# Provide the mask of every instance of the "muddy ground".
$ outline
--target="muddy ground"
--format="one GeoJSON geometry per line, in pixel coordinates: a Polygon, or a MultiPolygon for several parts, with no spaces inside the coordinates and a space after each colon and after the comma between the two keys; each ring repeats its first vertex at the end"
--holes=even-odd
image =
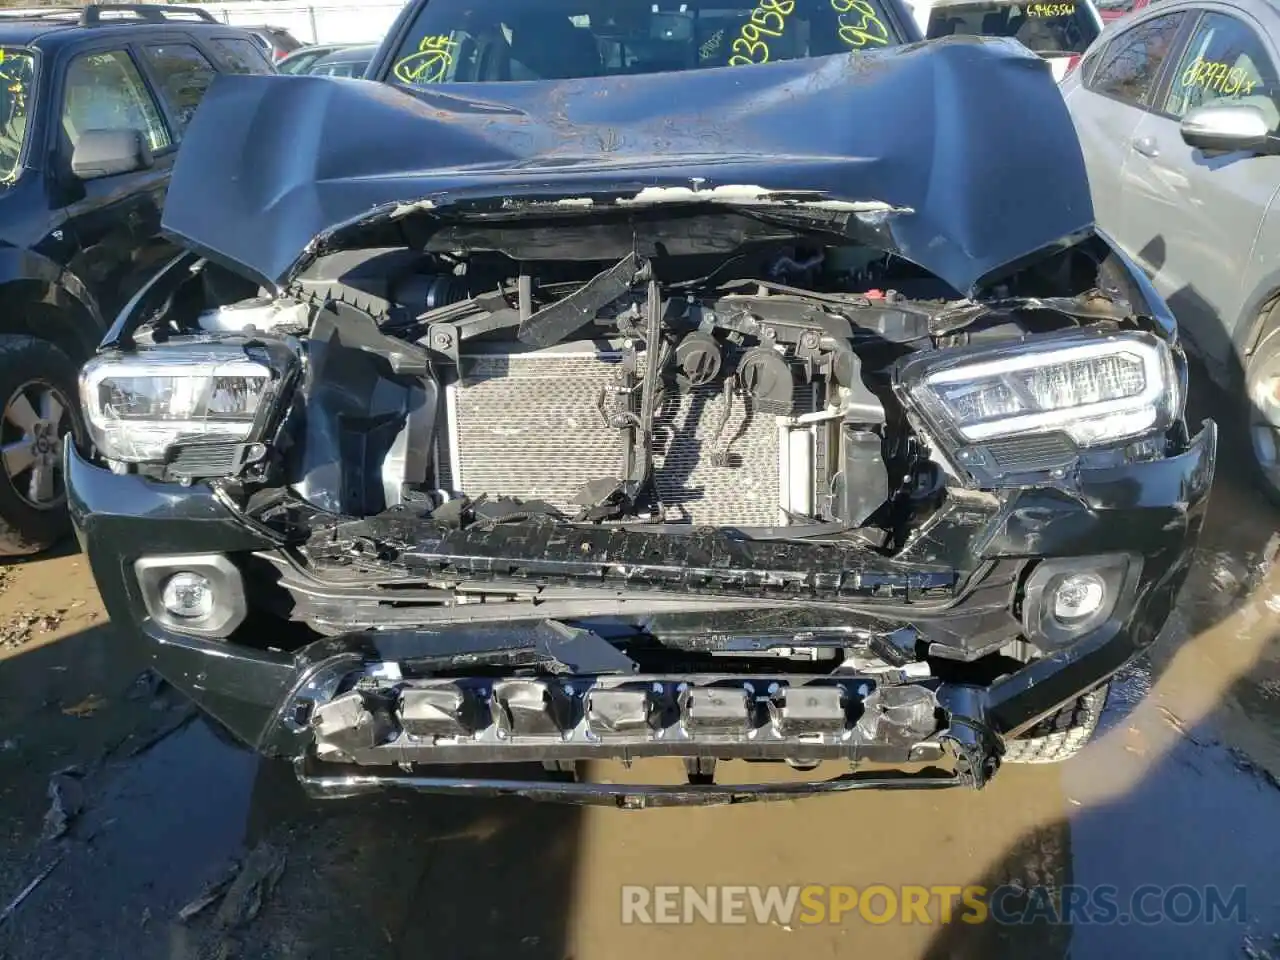
{"type": "Polygon", "coordinates": [[[985,791],[854,795],[732,807],[631,812],[538,805],[527,801],[398,798],[308,804],[286,770],[226,745],[176,697],[119,652],[82,557],[72,552],[3,568],[0,586],[0,912],[0,958],[406,957],[629,958],[670,951],[679,956],[932,957],[1280,957],[1280,642],[1280,572],[1265,559],[1278,519],[1242,478],[1243,453],[1229,445],[1220,459],[1208,526],[1190,582],[1157,648],[1117,682],[1096,741],[1068,764],[1005,769],[985,791]],[[1141,884],[1245,887],[1246,915],[1215,924],[871,925],[854,914],[834,926],[639,926],[620,923],[623,884],[997,884],[1005,883],[1116,885],[1121,900],[1141,884]]]}

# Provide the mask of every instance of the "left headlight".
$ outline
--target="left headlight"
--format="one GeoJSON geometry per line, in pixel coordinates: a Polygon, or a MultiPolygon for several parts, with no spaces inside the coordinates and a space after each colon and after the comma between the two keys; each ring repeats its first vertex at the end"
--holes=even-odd
{"type": "Polygon", "coordinates": [[[259,406],[273,379],[270,367],[250,359],[240,347],[207,345],[197,346],[165,346],[127,354],[107,353],[90,360],[80,374],[80,393],[91,438],[103,456],[110,460],[134,463],[163,461],[168,448],[182,442],[237,442],[249,438],[259,406]]]}
{"type": "Polygon", "coordinates": [[[1149,434],[1172,424],[1181,407],[1179,384],[1168,343],[1142,332],[1095,334],[1082,332],[1037,336],[999,347],[937,352],[911,360],[904,367],[901,381],[916,408],[935,430],[958,445],[1033,434],[1064,433],[1079,447],[1100,446],[1149,434]]]}

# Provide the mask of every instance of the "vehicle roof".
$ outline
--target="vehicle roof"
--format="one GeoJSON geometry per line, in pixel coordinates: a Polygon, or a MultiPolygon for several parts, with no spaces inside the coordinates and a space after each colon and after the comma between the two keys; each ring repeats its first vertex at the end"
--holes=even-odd
{"type": "Polygon", "coordinates": [[[89,39],[118,34],[171,32],[175,29],[206,32],[211,31],[243,33],[245,28],[195,19],[175,19],[163,22],[124,19],[108,21],[94,25],[82,26],[79,21],[79,10],[73,13],[59,11],[21,16],[9,16],[0,11],[0,46],[35,46],[51,52],[59,48],[89,39]]]}

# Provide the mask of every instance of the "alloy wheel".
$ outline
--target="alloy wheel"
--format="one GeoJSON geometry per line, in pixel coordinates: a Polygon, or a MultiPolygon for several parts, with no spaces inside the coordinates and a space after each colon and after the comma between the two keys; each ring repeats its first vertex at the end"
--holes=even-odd
{"type": "Polygon", "coordinates": [[[0,449],[5,475],[21,500],[35,509],[47,511],[59,507],[65,498],[61,455],[63,439],[72,426],[70,401],[55,386],[39,381],[29,381],[16,389],[6,402],[0,424],[0,449]]]}

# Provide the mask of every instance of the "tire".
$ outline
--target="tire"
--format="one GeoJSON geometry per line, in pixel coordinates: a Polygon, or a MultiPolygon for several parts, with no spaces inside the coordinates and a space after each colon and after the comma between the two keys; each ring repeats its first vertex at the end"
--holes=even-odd
{"type": "Polygon", "coordinates": [[[1080,697],[1076,701],[1043,720],[1019,738],[1006,740],[1003,763],[1053,763],[1063,761],[1079,753],[1092,737],[1098,725],[1107,697],[1109,686],[1104,685],[1080,697]]]}
{"type": "Polygon", "coordinates": [[[77,368],[71,359],[53,344],[32,336],[0,336],[0,551],[0,556],[23,556],[41,552],[63,538],[70,530],[61,457],[62,438],[70,431],[80,440],[86,435],[77,395],[77,368]],[[60,411],[45,402],[50,396],[57,402],[60,411]],[[29,456],[33,465],[17,471],[29,456]]]}
{"type": "Polygon", "coordinates": [[[1264,336],[1257,349],[1249,359],[1244,372],[1242,421],[1246,426],[1245,444],[1250,456],[1250,465],[1257,485],[1273,504],[1280,508],[1280,327],[1264,336]]]}

